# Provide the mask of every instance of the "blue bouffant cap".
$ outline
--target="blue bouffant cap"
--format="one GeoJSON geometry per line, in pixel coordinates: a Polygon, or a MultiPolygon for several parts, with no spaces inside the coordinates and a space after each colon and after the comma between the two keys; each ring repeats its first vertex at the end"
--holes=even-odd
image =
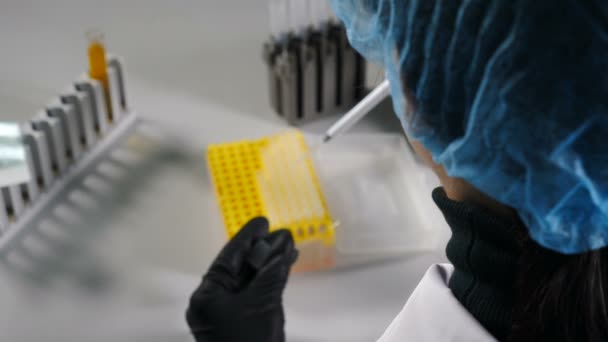
{"type": "Polygon", "coordinates": [[[451,176],[463,178],[488,195],[516,209],[527,226],[533,239],[547,248],[567,254],[578,253],[608,246],[608,120],[608,1],[602,0],[330,0],[337,15],[346,25],[351,44],[367,58],[383,64],[390,82],[395,109],[409,135],[423,144],[451,176]],[[406,95],[415,102],[415,108],[408,110],[406,95]]]}

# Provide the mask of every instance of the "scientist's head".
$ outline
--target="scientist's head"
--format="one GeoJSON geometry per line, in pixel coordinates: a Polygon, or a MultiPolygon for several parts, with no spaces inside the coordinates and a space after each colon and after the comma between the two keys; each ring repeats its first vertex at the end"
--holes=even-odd
{"type": "MultiPolygon", "coordinates": [[[[608,19],[608,1],[599,0],[333,0],[333,6],[338,16],[346,25],[351,42],[366,58],[384,64],[390,83],[395,109],[410,139],[416,141],[420,153],[428,156],[444,179],[461,179],[499,203],[515,209],[527,227],[532,238],[544,247],[565,254],[572,254],[595,250],[608,245],[608,155],[603,146],[608,133],[608,19]]],[[[457,182],[447,185],[459,187],[457,182]]]]}

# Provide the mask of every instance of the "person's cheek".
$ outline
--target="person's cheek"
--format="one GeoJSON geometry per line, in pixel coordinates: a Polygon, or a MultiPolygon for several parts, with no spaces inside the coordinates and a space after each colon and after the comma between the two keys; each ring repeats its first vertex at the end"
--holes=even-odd
{"type": "Polygon", "coordinates": [[[414,139],[408,138],[409,142],[417,156],[424,162],[424,164],[431,168],[438,177],[440,181],[443,186],[447,186],[450,181],[444,168],[440,164],[435,163],[430,152],[420,143],[414,139]]]}
{"type": "Polygon", "coordinates": [[[411,139],[408,135],[408,140],[410,144],[419,158],[421,158],[427,166],[432,167],[435,165],[435,164],[430,153],[417,141],[413,139],[411,139]]]}

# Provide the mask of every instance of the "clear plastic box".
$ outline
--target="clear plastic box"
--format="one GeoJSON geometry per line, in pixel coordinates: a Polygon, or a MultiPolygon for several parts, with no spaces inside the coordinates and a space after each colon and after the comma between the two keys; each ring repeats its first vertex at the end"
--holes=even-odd
{"type": "MultiPolygon", "coordinates": [[[[358,134],[343,136],[328,144],[321,145],[312,151],[312,157],[331,215],[339,223],[336,228],[336,251],[338,260],[350,256],[356,256],[362,259],[397,255],[437,249],[445,234],[449,231],[441,213],[432,201],[431,190],[439,184],[432,171],[419,163],[402,135],[376,134],[364,135],[358,134]]],[[[308,137],[312,147],[314,141],[319,141],[317,137],[308,137]]]]}

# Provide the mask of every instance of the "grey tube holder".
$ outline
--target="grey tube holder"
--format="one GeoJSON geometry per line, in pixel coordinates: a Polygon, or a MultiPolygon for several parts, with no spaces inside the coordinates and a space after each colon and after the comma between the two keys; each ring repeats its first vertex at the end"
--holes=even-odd
{"type": "Polygon", "coordinates": [[[290,124],[295,125],[305,123],[320,117],[346,111],[356,104],[365,94],[365,61],[350,45],[347,39],[345,30],[341,25],[327,24],[323,30],[316,30],[310,29],[302,36],[288,35],[285,41],[278,42],[271,40],[264,44],[263,53],[264,59],[268,67],[268,82],[269,96],[271,107],[290,124]]]}
{"type": "Polygon", "coordinates": [[[132,130],[138,121],[136,115],[128,109],[125,81],[125,70],[120,58],[110,57],[108,61],[108,89],[103,88],[99,81],[83,76],[68,86],[61,95],[52,99],[49,104],[32,119],[20,125],[27,163],[32,176],[29,180],[19,184],[0,187],[0,258],[8,255],[11,251],[19,246],[23,237],[49,214],[57,201],[65,192],[68,186],[75,181],[83,179],[111,149],[122,141],[132,130]],[[114,121],[108,113],[106,91],[110,96],[114,121]]]}

